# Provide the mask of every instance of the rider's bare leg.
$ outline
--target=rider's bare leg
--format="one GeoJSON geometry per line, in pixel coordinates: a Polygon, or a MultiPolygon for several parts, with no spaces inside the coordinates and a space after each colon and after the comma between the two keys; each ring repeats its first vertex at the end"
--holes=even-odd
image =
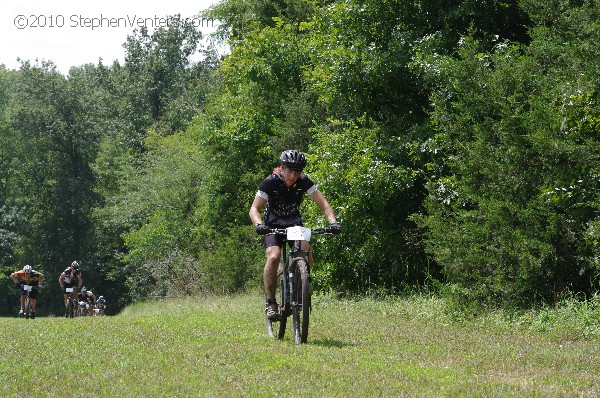
{"type": "Polygon", "coordinates": [[[308,253],[308,265],[310,269],[312,265],[312,247],[309,242],[305,241],[302,241],[301,244],[301,249],[308,253]]]}
{"type": "Polygon", "coordinates": [[[264,287],[265,293],[267,300],[275,299],[276,290],[277,282],[277,271],[280,259],[281,254],[281,250],[279,246],[271,246],[266,249],[266,263],[263,272],[263,277],[264,287]]]}

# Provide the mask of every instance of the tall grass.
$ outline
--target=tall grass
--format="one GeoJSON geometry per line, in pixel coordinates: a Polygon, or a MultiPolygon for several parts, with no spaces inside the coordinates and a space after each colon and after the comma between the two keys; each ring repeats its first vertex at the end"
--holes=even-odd
{"type": "Polygon", "coordinates": [[[261,294],[248,294],[231,297],[208,297],[132,305],[118,316],[68,319],[60,318],[39,318],[32,320],[5,318],[0,322],[0,397],[195,397],[248,396],[361,397],[365,396],[428,397],[594,397],[600,395],[599,310],[593,303],[586,307],[572,303],[562,308],[509,316],[499,313],[459,320],[451,314],[443,300],[432,298],[339,300],[324,296],[314,297],[308,345],[295,345],[289,335],[282,341],[268,339],[265,332],[261,294]]]}

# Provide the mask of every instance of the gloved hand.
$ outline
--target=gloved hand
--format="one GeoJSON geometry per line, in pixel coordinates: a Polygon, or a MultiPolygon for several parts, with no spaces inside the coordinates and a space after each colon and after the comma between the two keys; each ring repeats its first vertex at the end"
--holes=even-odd
{"type": "Polygon", "coordinates": [[[260,235],[265,235],[267,234],[269,229],[266,225],[262,224],[258,224],[255,228],[256,233],[260,235]]]}
{"type": "Polygon", "coordinates": [[[328,229],[329,229],[329,232],[334,234],[342,232],[341,231],[341,224],[340,226],[339,222],[334,222],[332,223],[331,223],[328,229]]]}

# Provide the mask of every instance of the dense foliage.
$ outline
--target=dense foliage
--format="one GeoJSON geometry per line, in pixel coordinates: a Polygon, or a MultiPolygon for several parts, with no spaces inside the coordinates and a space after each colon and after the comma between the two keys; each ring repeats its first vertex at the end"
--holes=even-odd
{"type": "MultiPolygon", "coordinates": [[[[81,260],[88,285],[112,298],[115,306],[151,297],[195,294],[200,291],[231,292],[259,284],[264,253],[246,214],[260,181],[277,165],[279,151],[293,147],[308,153],[308,173],[331,203],[344,228],[343,234],[315,242],[314,287],[343,294],[371,292],[391,293],[436,288],[463,303],[516,306],[555,301],[570,293],[590,295],[599,290],[600,180],[600,69],[600,5],[594,1],[466,1],[334,0],[270,1],[223,0],[205,14],[222,22],[217,36],[228,43],[231,52],[221,58],[212,48],[203,48],[200,33],[182,23],[151,33],[136,30],[126,41],[124,64],[75,66],[65,77],[50,63],[23,63],[18,71],[0,69],[0,264],[4,277],[27,262],[47,275],[50,294],[44,294],[46,309],[60,308],[57,276],[72,259],[81,260]]],[[[325,222],[318,208],[307,200],[304,210],[307,226],[325,222]]],[[[7,313],[17,301],[7,277],[0,287],[7,313]]]]}

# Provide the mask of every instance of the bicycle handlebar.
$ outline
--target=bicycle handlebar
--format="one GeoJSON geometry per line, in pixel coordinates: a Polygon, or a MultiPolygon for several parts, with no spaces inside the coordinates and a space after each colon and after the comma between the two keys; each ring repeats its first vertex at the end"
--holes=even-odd
{"type": "MultiPolygon", "coordinates": [[[[311,229],[311,234],[313,235],[326,234],[336,234],[340,232],[339,230],[329,227],[323,227],[319,228],[311,229]]],[[[268,234],[287,235],[287,229],[285,228],[268,228],[267,233],[268,234]]]]}

